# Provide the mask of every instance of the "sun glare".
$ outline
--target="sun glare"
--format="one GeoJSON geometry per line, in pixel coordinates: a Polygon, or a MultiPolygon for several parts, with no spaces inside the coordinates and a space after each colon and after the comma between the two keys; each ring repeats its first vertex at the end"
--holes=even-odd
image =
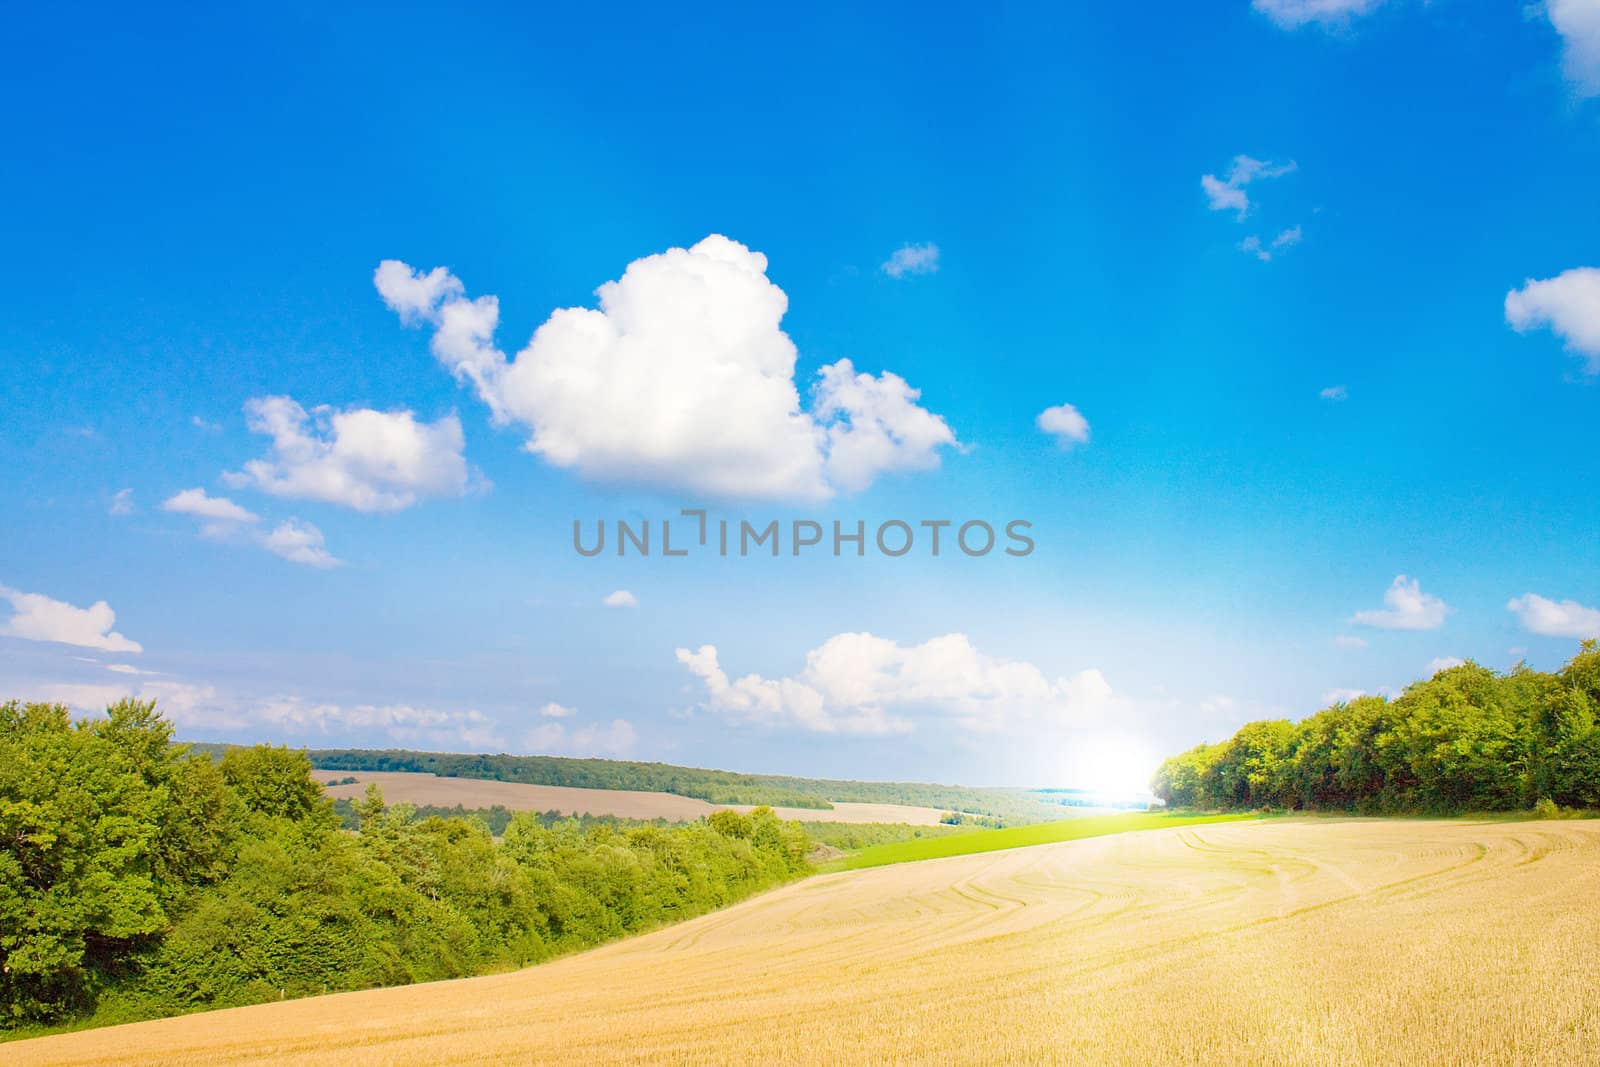
{"type": "Polygon", "coordinates": [[[1076,758],[1071,761],[1070,774],[1065,785],[1115,797],[1129,797],[1148,793],[1150,778],[1159,763],[1143,746],[1125,737],[1110,736],[1101,738],[1079,749],[1076,758]]]}

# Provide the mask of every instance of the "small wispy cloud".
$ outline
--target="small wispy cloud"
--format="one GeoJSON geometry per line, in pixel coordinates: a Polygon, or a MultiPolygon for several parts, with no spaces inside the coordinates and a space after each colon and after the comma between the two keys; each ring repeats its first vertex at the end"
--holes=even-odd
{"type": "Polygon", "coordinates": [[[123,517],[130,515],[134,512],[133,493],[132,488],[124,488],[114,493],[107,512],[112,516],[123,517]]]}
{"type": "Polygon", "coordinates": [[[1323,29],[1338,28],[1347,24],[1354,18],[1371,13],[1383,4],[1386,0],[1252,0],[1252,8],[1267,17],[1281,28],[1291,30],[1308,25],[1316,25],[1323,29]]]}
{"type": "Polygon", "coordinates": [[[1280,252],[1300,243],[1303,235],[1301,226],[1295,225],[1280,232],[1265,244],[1259,235],[1249,235],[1238,244],[1239,251],[1254,255],[1261,262],[1269,262],[1280,252]]]}
{"type": "Polygon", "coordinates": [[[1421,590],[1419,580],[1399,574],[1384,595],[1384,609],[1357,612],[1349,620],[1352,624],[1392,630],[1433,630],[1441,627],[1450,609],[1442,599],[1421,590]]]}
{"type": "Polygon", "coordinates": [[[129,664],[117,663],[112,663],[103,665],[106,670],[115,673],[130,675],[150,675],[157,672],[148,671],[129,664]]]}
{"type": "Polygon", "coordinates": [[[879,268],[886,274],[897,279],[909,275],[934,273],[939,269],[940,249],[934,242],[928,242],[921,244],[906,244],[892,254],[879,268]]]}
{"type": "Polygon", "coordinates": [[[1036,424],[1039,429],[1055,438],[1060,445],[1067,448],[1080,444],[1087,444],[1090,439],[1090,426],[1086,418],[1069,402],[1044,409],[1036,418],[1036,424]]]}
{"type": "Polygon", "coordinates": [[[1320,390],[1318,395],[1321,400],[1331,402],[1340,402],[1348,399],[1348,391],[1345,385],[1340,384],[1326,387],[1320,390]]]}
{"type": "Polygon", "coordinates": [[[192,517],[201,521],[200,535],[210,540],[225,541],[242,541],[253,544],[291,562],[323,569],[339,566],[341,561],[328,552],[322,532],[313,524],[291,517],[280,522],[270,530],[260,529],[261,517],[227,498],[210,496],[203,488],[196,487],[179,491],[162,503],[163,510],[192,517]]]}
{"type": "Polygon", "coordinates": [[[1220,178],[1213,174],[1203,174],[1199,182],[1207,198],[1209,210],[1216,211],[1230,210],[1236,212],[1236,219],[1241,221],[1249,214],[1252,203],[1244,187],[1262,179],[1274,179],[1294,172],[1299,168],[1293,160],[1283,163],[1260,160],[1242,154],[1234,157],[1226,178],[1220,178]]]}
{"type": "Polygon", "coordinates": [[[604,606],[616,608],[632,608],[638,606],[638,601],[635,595],[627,590],[617,590],[603,597],[601,602],[604,606]]]}

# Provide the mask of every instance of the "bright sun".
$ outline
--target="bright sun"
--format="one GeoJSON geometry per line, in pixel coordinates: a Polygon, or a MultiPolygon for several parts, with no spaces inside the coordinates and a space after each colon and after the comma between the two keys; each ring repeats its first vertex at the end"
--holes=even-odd
{"type": "Polygon", "coordinates": [[[1107,736],[1097,739],[1078,749],[1072,764],[1072,773],[1067,784],[1074,787],[1117,796],[1128,796],[1148,791],[1150,778],[1158,763],[1144,747],[1124,737],[1107,736]]]}

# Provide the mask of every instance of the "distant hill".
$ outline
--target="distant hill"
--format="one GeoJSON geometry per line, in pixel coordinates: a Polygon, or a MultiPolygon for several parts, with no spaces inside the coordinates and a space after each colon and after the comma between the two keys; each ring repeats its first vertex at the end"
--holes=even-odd
{"type": "MultiPolygon", "coordinates": [[[[988,816],[1007,824],[1026,824],[1060,818],[1060,808],[1031,796],[1027,790],[900,782],[878,782],[751,774],[647,762],[541,756],[440,753],[406,750],[335,749],[306,751],[316,769],[332,771],[406,771],[538,785],[663,792],[729,805],[766,805],[826,811],[833,801],[909,805],[988,816]]],[[[219,755],[227,745],[195,744],[193,749],[219,755]]]]}

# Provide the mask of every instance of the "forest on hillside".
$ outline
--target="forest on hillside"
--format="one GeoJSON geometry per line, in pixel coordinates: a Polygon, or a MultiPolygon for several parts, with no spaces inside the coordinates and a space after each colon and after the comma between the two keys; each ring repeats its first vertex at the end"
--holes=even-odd
{"type": "MultiPolygon", "coordinates": [[[[923,783],[855,781],[754,774],[643,762],[571,757],[438,753],[404,750],[341,749],[307,751],[315,769],[330,771],[403,771],[541,785],[662,792],[701,799],[720,805],[763,805],[828,810],[831,801],[911,805],[988,816],[1008,824],[1043,821],[1060,817],[1060,812],[1021,789],[981,788],[923,783]]],[[[199,749],[223,751],[226,746],[195,746],[199,749]]]]}
{"type": "Polygon", "coordinates": [[[0,703],[0,1034],[75,1020],[108,1023],[320,993],[448,978],[523,965],[711,910],[805,873],[811,843],[797,823],[781,823],[769,810],[719,811],[699,822],[655,827],[510,813],[498,841],[480,819],[418,815],[406,805],[385,806],[375,787],[353,809],[355,831],[343,830],[304,753],[279,747],[233,747],[216,758],[172,743],[172,729],[150,703],[123,700],[102,716],[73,721],[64,705],[0,703]]]}
{"type": "Polygon", "coordinates": [[[1259,809],[1434,814],[1600,808],[1600,643],[1585,641],[1578,654],[1556,673],[1538,672],[1521,665],[1504,675],[1471,662],[1445,669],[1408,687],[1400,697],[1367,696],[1332,706],[1298,722],[1271,720],[1247,723],[1225,742],[1201,745],[1165,760],[1152,782],[1154,792],[1171,806],[1227,810],[1259,809]]]}

